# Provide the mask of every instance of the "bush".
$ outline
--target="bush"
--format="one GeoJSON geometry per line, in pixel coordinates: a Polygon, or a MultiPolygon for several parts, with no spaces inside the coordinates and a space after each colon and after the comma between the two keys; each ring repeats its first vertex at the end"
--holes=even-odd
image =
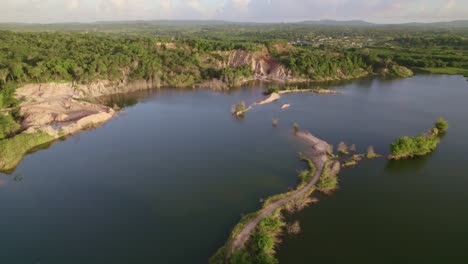
{"type": "Polygon", "coordinates": [[[437,128],[439,133],[440,132],[443,133],[447,131],[449,127],[448,121],[441,117],[442,118],[440,118],[436,121],[434,125],[435,125],[435,128],[437,128]]]}
{"type": "Polygon", "coordinates": [[[374,147],[373,146],[369,146],[367,150],[367,152],[366,156],[368,159],[372,159],[376,157],[377,155],[374,150],[374,147]]]}
{"type": "Polygon", "coordinates": [[[235,115],[243,115],[246,111],[247,110],[246,105],[244,101],[242,101],[240,102],[234,106],[234,107],[233,111],[235,115]]]}
{"type": "Polygon", "coordinates": [[[295,133],[299,132],[300,127],[299,126],[297,123],[294,123],[293,128],[295,133]]]}
{"type": "Polygon", "coordinates": [[[267,89],[264,93],[264,95],[269,95],[275,93],[279,93],[280,88],[279,90],[279,88],[275,86],[276,87],[271,87],[267,89]]]}

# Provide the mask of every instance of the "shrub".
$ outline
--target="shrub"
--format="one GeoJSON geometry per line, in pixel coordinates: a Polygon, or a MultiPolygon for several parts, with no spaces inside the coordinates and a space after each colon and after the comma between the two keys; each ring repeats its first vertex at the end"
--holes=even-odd
{"type": "Polygon", "coordinates": [[[299,127],[298,123],[294,123],[293,128],[295,133],[299,132],[300,127],[299,127]]]}
{"type": "Polygon", "coordinates": [[[244,101],[242,101],[240,102],[233,107],[233,112],[235,115],[242,116],[247,110],[246,105],[244,101]]]}
{"type": "Polygon", "coordinates": [[[367,150],[366,158],[367,157],[369,159],[375,158],[377,155],[374,150],[374,147],[373,146],[369,146],[367,150]]]}
{"type": "Polygon", "coordinates": [[[411,137],[405,136],[397,139],[392,143],[390,147],[391,153],[392,158],[396,159],[409,157],[420,156],[428,154],[435,150],[439,142],[439,138],[434,135],[427,135],[423,134],[415,137],[411,137]]]}
{"type": "Polygon", "coordinates": [[[267,89],[264,93],[264,95],[269,95],[273,93],[278,93],[280,89],[279,88],[275,86],[276,87],[271,87],[267,89]]]}
{"type": "Polygon", "coordinates": [[[439,133],[440,132],[443,133],[447,131],[449,127],[448,121],[441,117],[442,118],[440,118],[436,121],[434,125],[435,125],[435,128],[437,128],[439,133]]]}

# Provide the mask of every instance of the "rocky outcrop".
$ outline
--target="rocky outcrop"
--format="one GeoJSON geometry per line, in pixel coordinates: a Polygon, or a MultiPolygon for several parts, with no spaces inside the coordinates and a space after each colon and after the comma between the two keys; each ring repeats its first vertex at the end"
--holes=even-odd
{"type": "Polygon", "coordinates": [[[236,50],[228,53],[228,62],[223,66],[230,67],[250,67],[256,79],[264,80],[285,81],[292,79],[292,72],[283,65],[279,63],[272,58],[266,50],[256,52],[240,50],[236,50]]]}
{"type": "Polygon", "coordinates": [[[229,56],[227,64],[228,67],[243,67],[247,66],[252,68],[252,70],[254,70],[256,66],[256,57],[254,52],[241,50],[236,50],[229,52],[229,56]]]}

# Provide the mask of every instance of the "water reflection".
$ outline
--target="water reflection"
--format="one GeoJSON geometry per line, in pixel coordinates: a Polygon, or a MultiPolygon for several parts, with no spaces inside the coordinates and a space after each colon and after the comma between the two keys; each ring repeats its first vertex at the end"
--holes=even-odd
{"type": "Polygon", "coordinates": [[[419,157],[415,157],[410,159],[400,160],[388,160],[385,167],[385,172],[389,172],[388,173],[401,175],[407,173],[413,173],[422,171],[429,161],[433,155],[434,154],[427,154],[429,155],[419,157]]]}

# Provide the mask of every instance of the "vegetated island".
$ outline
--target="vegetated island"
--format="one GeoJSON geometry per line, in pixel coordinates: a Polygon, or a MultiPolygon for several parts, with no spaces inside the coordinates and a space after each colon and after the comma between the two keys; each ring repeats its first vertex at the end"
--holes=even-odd
{"type": "Polygon", "coordinates": [[[397,139],[390,145],[391,156],[390,154],[389,159],[403,159],[426,155],[434,151],[439,143],[440,141],[440,137],[447,132],[449,126],[448,121],[443,118],[439,118],[435,123],[433,128],[426,132],[418,136],[412,137],[405,136],[397,139]]]}

